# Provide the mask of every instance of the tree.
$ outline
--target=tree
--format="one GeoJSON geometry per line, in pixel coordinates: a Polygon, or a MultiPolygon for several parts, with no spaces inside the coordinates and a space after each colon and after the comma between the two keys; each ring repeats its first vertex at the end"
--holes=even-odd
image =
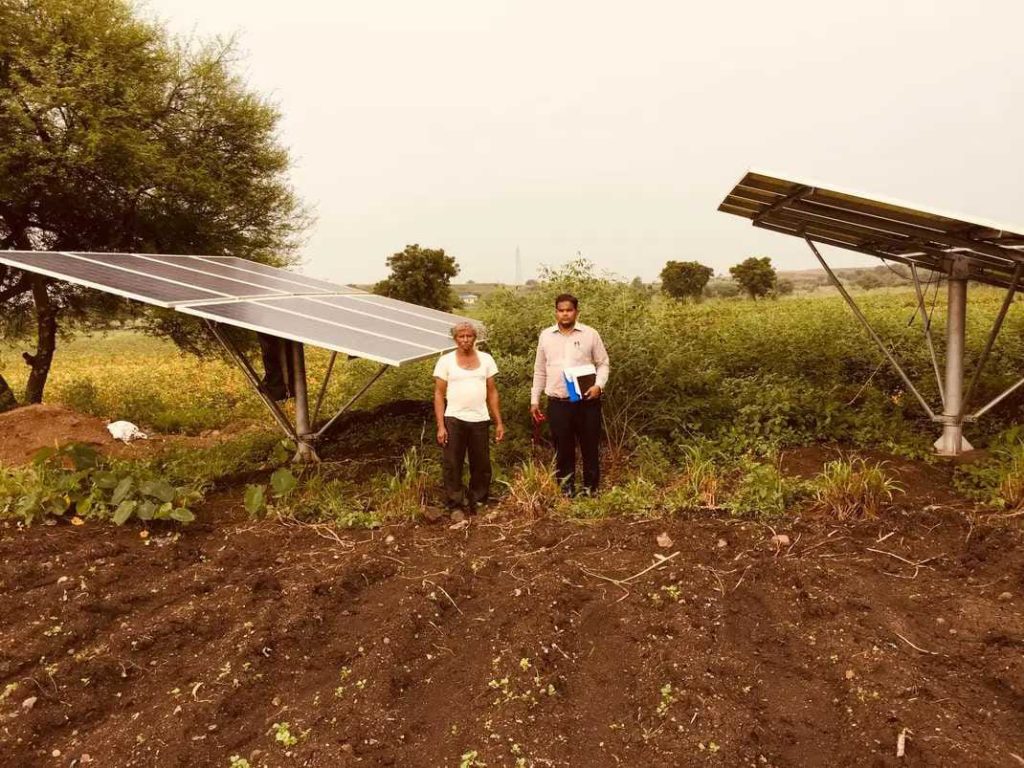
{"type": "Polygon", "coordinates": [[[674,298],[678,299],[689,298],[699,298],[714,272],[712,268],[703,265],[695,261],[682,262],[678,261],[668,261],[660,274],[663,291],[674,298]]]}
{"type": "Polygon", "coordinates": [[[743,290],[753,299],[766,296],[775,286],[777,277],[775,269],[771,265],[770,257],[751,257],[730,268],[730,273],[743,290]]]}
{"type": "MultiPolygon", "coordinates": [[[[298,238],[310,221],[288,185],[289,156],[277,142],[278,111],[249,90],[232,70],[236,58],[230,41],[196,45],[177,42],[158,25],[138,19],[130,0],[20,0],[0,4],[0,248],[228,254],[283,266],[294,259],[298,238]]],[[[25,393],[29,403],[41,401],[59,330],[66,330],[74,321],[109,312],[122,303],[111,296],[11,270],[0,270],[0,301],[5,325],[17,315],[32,314],[37,337],[35,353],[22,355],[32,368],[25,393]]],[[[172,312],[143,312],[148,329],[198,350],[200,324],[172,312]]]]}
{"type": "Polygon", "coordinates": [[[443,249],[420,248],[419,244],[407,245],[405,249],[388,257],[387,264],[391,271],[389,277],[377,283],[372,291],[377,294],[445,311],[450,311],[458,302],[450,287],[450,280],[459,273],[459,268],[454,258],[445,254],[443,249]]]}

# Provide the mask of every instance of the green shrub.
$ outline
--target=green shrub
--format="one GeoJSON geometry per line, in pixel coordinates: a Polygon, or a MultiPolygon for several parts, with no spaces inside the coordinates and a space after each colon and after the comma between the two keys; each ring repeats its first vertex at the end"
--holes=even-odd
{"type": "Polygon", "coordinates": [[[785,477],[775,463],[759,463],[748,460],[743,463],[741,476],[728,495],[725,506],[733,515],[747,517],[778,517],[807,495],[807,488],[798,481],[785,477]]]}
{"type": "Polygon", "coordinates": [[[989,460],[959,465],[954,473],[954,487],[961,493],[971,499],[1003,510],[1018,511],[1024,508],[1024,440],[1020,438],[1021,428],[1015,427],[1000,435],[989,460]]]}
{"type": "Polygon", "coordinates": [[[143,521],[166,520],[188,523],[195,519],[191,508],[203,498],[202,490],[195,484],[175,484],[156,472],[153,466],[144,462],[129,462],[106,459],[89,446],[74,443],[55,448],[47,448],[38,452],[28,467],[0,470],[0,516],[12,517],[28,524],[44,518],[74,515],[84,519],[109,519],[119,526],[133,517],[143,521]]]}

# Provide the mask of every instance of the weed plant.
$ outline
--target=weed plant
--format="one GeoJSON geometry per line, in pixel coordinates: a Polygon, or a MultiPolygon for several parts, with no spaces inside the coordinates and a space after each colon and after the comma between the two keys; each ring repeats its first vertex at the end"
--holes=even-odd
{"type": "Polygon", "coordinates": [[[557,511],[566,503],[555,474],[554,465],[532,459],[528,459],[521,462],[514,472],[510,480],[505,483],[506,489],[504,504],[512,513],[521,516],[531,518],[557,511]]]}
{"type": "Polygon", "coordinates": [[[812,484],[816,509],[840,520],[875,518],[892,502],[895,494],[903,492],[902,487],[888,470],[885,462],[871,462],[859,457],[829,461],[812,484]]]}

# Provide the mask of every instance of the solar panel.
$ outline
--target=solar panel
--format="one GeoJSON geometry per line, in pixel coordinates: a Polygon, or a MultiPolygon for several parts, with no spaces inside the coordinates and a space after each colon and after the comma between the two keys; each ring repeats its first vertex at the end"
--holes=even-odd
{"type": "Polygon", "coordinates": [[[961,257],[969,263],[969,278],[983,283],[1008,287],[1017,263],[1024,261],[1024,227],[1010,227],[988,221],[927,209],[896,201],[839,189],[807,180],[791,180],[756,171],[749,171],[719,205],[720,211],[751,219],[755,226],[903,263],[912,264],[936,271],[946,271],[951,257],[961,257]]]}
{"type": "MultiPolygon", "coordinates": [[[[405,341],[376,335],[363,330],[341,326],[335,323],[289,312],[268,303],[241,301],[191,307],[180,307],[179,311],[188,314],[340,352],[390,365],[398,365],[435,355],[441,350],[442,344],[430,348],[405,341]]],[[[450,349],[455,343],[450,343],[444,346],[450,349]]]]}
{"type": "Polygon", "coordinates": [[[0,263],[200,317],[391,365],[398,365],[438,354],[455,346],[449,332],[453,324],[466,318],[371,294],[352,287],[339,285],[235,257],[143,254],[0,251],[0,263]]]}
{"type": "Polygon", "coordinates": [[[180,282],[153,279],[148,275],[66,254],[51,252],[0,251],[0,263],[27,271],[62,280],[163,307],[171,307],[175,302],[200,300],[222,297],[219,293],[198,287],[196,281],[180,282]]]}

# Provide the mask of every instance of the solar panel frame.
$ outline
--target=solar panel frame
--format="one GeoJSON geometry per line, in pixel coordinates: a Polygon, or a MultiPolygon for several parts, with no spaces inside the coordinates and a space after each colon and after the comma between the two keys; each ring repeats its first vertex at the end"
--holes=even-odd
{"type": "Polygon", "coordinates": [[[1008,288],[1017,263],[1024,262],[1024,227],[1010,227],[986,220],[916,206],[891,199],[867,195],[808,180],[795,180],[752,169],[745,174],[719,206],[720,211],[750,219],[755,226],[875,256],[938,271],[948,271],[951,260],[958,257],[968,262],[970,280],[1008,288]]]}

